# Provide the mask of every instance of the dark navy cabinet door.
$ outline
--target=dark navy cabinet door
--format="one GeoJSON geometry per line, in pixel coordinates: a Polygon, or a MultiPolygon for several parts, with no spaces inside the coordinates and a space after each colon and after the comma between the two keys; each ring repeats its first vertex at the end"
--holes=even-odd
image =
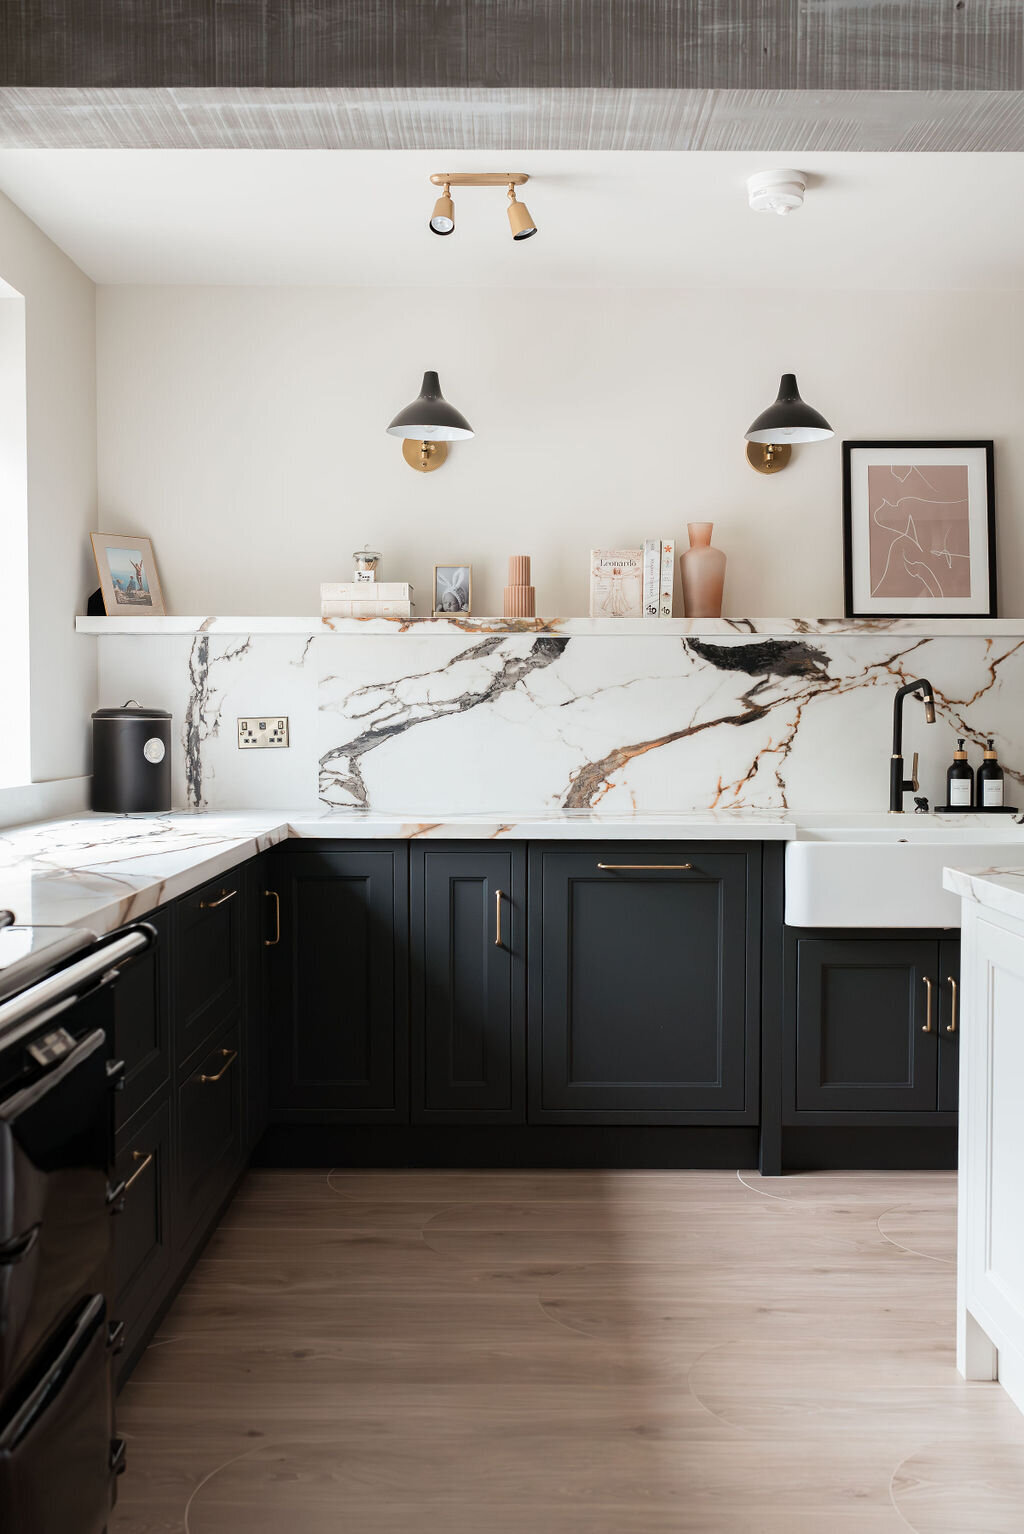
{"type": "Polygon", "coordinates": [[[940,974],[938,942],[929,939],[801,938],[796,945],[796,1110],[933,1111],[937,1108],[937,1056],[940,1034],[944,975],[940,974]]]}
{"type": "Polygon", "coordinates": [[[534,1122],[681,1123],[757,1121],[761,848],[717,844],[578,844],[532,847],[530,856],[529,1117],[534,1122]]]}
{"type": "Polygon", "coordinates": [[[412,1064],[412,1117],[415,1122],[523,1122],[525,1115],[525,848],[426,842],[412,845],[410,876],[412,1064]]]}
{"type": "Polygon", "coordinates": [[[948,938],[939,943],[939,975],[941,991],[938,1044],[939,1062],[938,1093],[938,1107],[940,1111],[958,1112],[960,1027],[960,939],[948,938]]]}
{"type": "Polygon", "coordinates": [[[341,850],[333,847],[269,856],[266,863],[267,885],[280,900],[280,941],[269,950],[270,1105],[274,1118],[334,1121],[408,1121],[407,919],[408,857],[406,844],[366,844],[341,850]]]}

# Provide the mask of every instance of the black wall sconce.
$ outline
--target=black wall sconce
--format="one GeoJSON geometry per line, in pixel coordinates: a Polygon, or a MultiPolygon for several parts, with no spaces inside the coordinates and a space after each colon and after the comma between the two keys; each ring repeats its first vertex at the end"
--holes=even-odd
{"type": "Polygon", "coordinates": [[[386,430],[390,434],[403,439],[403,456],[409,465],[421,472],[432,472],[447,460],[448,442],[471,439],[475,434],[465,417],[446,400],[441,392],[437,371],[429,371],[424,374],[420,395],[396,415],[386,430]]]}

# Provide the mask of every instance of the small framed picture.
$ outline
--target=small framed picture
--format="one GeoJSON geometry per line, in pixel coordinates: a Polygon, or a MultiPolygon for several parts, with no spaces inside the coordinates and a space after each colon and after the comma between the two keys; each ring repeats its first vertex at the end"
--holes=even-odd
{"type": "Polygon", "coordinates": [[[849,441],[843,443],[843,484],[845,612],[847,617],[996,617],[996,582],[993,441],[923,441],[901,442],[849,441]]]}
{"type": "Polygon", "coordinates": [[[164,616],[165,608],[150,539],[131,534],[92,533],[91,537],[104,605],[107,616],[164,616]]]}
{"type": "Polygon", "coordinates": [[[433,614],[437,616],[456,615],[469,615],[471,611],[472,590],[470,565],[445,564],[434,566],[433,583],[433,614]]]}

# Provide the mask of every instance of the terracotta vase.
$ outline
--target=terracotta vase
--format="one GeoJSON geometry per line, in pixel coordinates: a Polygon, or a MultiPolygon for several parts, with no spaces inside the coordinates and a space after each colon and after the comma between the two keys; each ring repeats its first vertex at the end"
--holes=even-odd
{"type": "Polygon", "coordinates": [[[713,526],[711,522],[688,523],[690,546],[680,557],[681,582],[685,616],[689,618],[721,617],[726,561],[726,554],[710,545],[713,526]]]}

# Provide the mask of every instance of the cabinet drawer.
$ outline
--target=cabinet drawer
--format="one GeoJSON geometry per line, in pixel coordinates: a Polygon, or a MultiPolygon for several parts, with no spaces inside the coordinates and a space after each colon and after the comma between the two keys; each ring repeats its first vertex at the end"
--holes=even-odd
{"type": "Polygon", "coordinates": [[[242,937],[245,896],[245,881],[240,867],[182,898],[177,904],[177,936],[175,962],[177,1026],[176,1057],[180,1066],[206,1041],[212,1030],[240,1006],[243,987],[242,937]]]}
{"type": "Polygon", "coordinates": [[[227,1193],[240,1166],[242,1151],[242,1087],[245,1066],[241,1058],[240,1027],[237,1016],[198,1056],[186,1078],[177,1085],[176,1098],[177,1183],[175,1201],[176,1231],[179,1248],[189,1244],[199,1223],[227,1193]]]}
{"type": "Polygon", "coordinates": [[[125,1062],[124,1089],[115,1095],[115,1122],[118,1129],[127,1123],[144,1103],[167,1082],[170,1070],[169,997],[171,920],[169,912],[164,911],[145,918],[157,931],[157,940],[152,947],[123,967],[120,980],[113,990],[115,1053],[125,1062]]]}
{"type": "Polygon", "coordinates": [[[157,1108],[119,1140],[115,1162],[115,1178],[125,1183],[124,1206],[114,1223],[114,1270],[116,1301],[113,1313],[126,1324],[126,1357],[136,1340],[137,1327],[145,1322],[161,1298],[170,1274],[172,1258],[171,1231],[171,1118],[169,1101],[165,1098],[157,1108]]]}

